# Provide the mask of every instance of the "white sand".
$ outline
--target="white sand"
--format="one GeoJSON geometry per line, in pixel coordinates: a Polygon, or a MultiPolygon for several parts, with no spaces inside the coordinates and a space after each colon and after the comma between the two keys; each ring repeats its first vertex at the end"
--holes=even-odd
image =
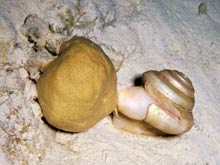
{"type": "Polygon", "coordinates": [[[0,116],[0,164],[106,164],[218,164],[220,160],[220,102],[220,75],[220,1],[209,0],[205,1],[208,7],[207,14],[198,15],[198,7],[201,1],[166,1],[122,0],[118,1],[86,0],[79,5],[71,0],[60,1],[56,0],[40,1],[31,1],[21,0],[7,1],[1,0],[0,5],[0,116]],[[117,73],[118,79],[118,88],[132,85],[135,78],[147,70],[153,69],[160,70],[166,68],[179,70],[185,73],[192,79],[196,93],[196,104],[194,110],[195,125],[188,133],[181,136],[171,137],[152,137],[140,136],[117,130],[113,127],[110,117],[105,118],[94,127],[85,132],[75,134],[60,132],[48,127],[41,119],[41,109],[35,100],[37,96],[36,87],[32,79],[39,79],[39,68],[45,63],[55,58],[45,48],[46,43],[50,45],[52,52],[58,52],[59,44],[75,35],[83,35],[98,43],[111,58],[118,64],[123,61],[120,69],[117,73]],[[59,15],[69,18],[66,12],[67,8],[71,10],[75,20],[72,27],[61,21],[59,15]],[[47,28],[50,23],[56,32],[61,31],[63,33],[53,33],[47,28]],[[39,36],[31,35],[31,31],[38,32],[39,36]],[[24,21],[27,16],[33,14],[27,20],[24,27],[24,21]],[[33,41],[29,42],[27,38],[28,34],[33,41]],[[33,49],[34,41],[37,52],[33,49]],[[77,6],[82,10],[77,10],[77,6]]]}

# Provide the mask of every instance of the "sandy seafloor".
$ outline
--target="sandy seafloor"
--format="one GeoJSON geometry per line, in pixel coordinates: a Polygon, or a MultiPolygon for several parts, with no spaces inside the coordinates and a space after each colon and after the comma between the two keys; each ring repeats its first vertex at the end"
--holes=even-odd
{"type": "Polygon", "coordinates": [[[0,129],[0,164],[4,165],[11,164],[40,164],[44,165],[73,164],[192,164],[219,164],[220,160],[220,57],[220,0],[204,0],[207,5],[207,13],[198,13],[198,7],[201,1],[159,0],[151,0],[147,1],[141,0],[86,0],[82,1],[66,0],[34,0],[30,1],[24,0],[1,0],[0,5],[0,129]],[[45,63],[54,59],[59,49],[60,44],[75,35],[82,35],[98,43],[113,61],[119,70],[117,74],[118,80],[118,88],[133,85],[134,78],[151,69],[160,70],[166,68],[179,70],[187,74],[194,83],[196,103],[193,111],[195,120],[193,128],[187,133],[180,136],[168,137],[150,137],[135,135],[115,129],[112,124],[110,116],[105,118],[86,132],[78,133],[69,133],[61,132],[51,128],[41,119],[42,115],[40,107],[37,102],[36,81],[39,77],[39,71],[45,63]]]}

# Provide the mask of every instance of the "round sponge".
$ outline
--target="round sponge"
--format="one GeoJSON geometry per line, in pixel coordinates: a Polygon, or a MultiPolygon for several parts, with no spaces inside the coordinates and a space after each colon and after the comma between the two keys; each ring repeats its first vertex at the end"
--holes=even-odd
{"type": "Polygon", "coordinates": [[[111,61],[101,48],[90,40],[83,37],[73,37],[72,39],[63,43],[60,49],[60,55],[54,61],[47,65],[37,84],[38,96],[39,102],[44,116],[49,124],[59,129],[70,132],[78,132],[83,131],[93,126],[100,120],[110,114],[115,108],[117,103],[116,74],[114,67],[111,61]]]}

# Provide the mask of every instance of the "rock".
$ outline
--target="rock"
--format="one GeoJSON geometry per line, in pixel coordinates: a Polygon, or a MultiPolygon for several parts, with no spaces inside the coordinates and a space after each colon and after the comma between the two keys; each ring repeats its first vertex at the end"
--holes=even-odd
{"type": "Polygon", "coordinates": [[[112,63],[108,57],[98,45],[83,37],[73,37],[72,39],[62,44],[60,50],[60,54],[57,59],[50,63],[45,69],[37,84],[38,95],[43,114],[47,121],[53,126],[64,131],[77,132],[83,131],[93,126],[100,120],[110,114],[116,106],[117,101],[116,80],[116,73],[112,63]]]}

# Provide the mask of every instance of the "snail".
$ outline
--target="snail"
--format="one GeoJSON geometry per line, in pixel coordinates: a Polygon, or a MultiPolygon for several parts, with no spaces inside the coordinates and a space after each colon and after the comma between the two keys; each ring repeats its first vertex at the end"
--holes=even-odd
{"type": "Polygon", "coordinates": [[[136,134],[140,134],[154,136],[164,135],[168,134],[175,135],[182,134],[190,130],[193,125],[193,116],[192,111],[195,102],[194,97],[194,89],[191,80],[183,73],[176,70],[166,70],[159,71],[148,71],[143,73],[142,78],[143,86],[133,86],[118,90],[118,105],[113,117],[113,123],[116,128],[128,131],[136,134]]]}
{"type": "Polygon", "coordinates": [[[49,124],[61,130],[72,132],[80,132],[86,130],[94,125],[103,118],[109,115],[115,108],[117,104],[116,76],[116,72],[112,63],[108,56],[104,52],[99,45],[84,37],[75,36],[68,41],[65,41],[61,46],[59,56],[45,67],[43,73],[40,77],[37,83],[38,98],[42,111],[44,117],[49,124]]]}

